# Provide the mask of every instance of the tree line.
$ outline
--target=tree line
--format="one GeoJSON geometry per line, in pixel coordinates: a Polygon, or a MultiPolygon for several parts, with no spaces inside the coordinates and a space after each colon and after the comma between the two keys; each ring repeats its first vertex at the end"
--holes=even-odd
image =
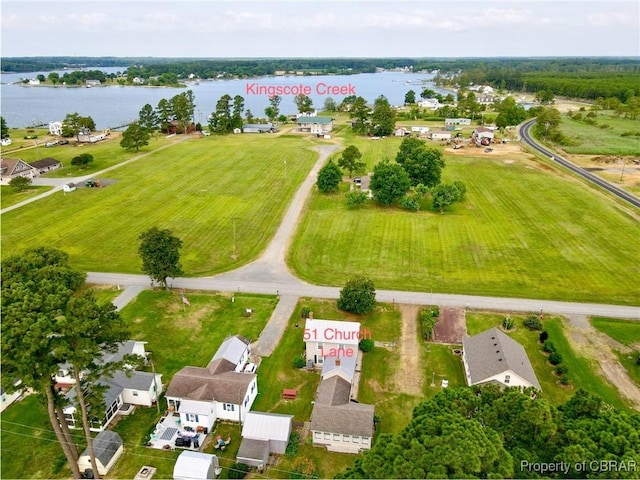
{"type": "Polygon", "coordinates": [[[640,464],[640,415],[619,410],[603,402],[600,397],[579,389],[573,397],[562,405],[555,406],[542,396],[534,396],[531,390],[521,391],[517,388],[500,389],[496,384],[479,387],[448,388],[415,407],[410,423],[397,435],[383,434],[378,436],[372,449],[356,460],[353,466],[334,478],[537,478],[541,476],[549,478],[637,478],[637,469],[640,464]],[[563,465],[542,474],[533,465],[563,465]]]}

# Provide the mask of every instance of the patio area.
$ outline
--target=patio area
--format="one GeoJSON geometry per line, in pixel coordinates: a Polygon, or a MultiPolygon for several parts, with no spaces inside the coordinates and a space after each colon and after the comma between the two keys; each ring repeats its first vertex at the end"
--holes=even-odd
{"type": "Polygon", "coordinates": [[[151,448],[169,450],[173,450],[177,448],[195,451],[199,451],[205,442],[206,438],[206,434],[202,432],[187,431],[182,427],[179,415],[169,414],[160,419],[149,440],[146,445],[151,448]]]}

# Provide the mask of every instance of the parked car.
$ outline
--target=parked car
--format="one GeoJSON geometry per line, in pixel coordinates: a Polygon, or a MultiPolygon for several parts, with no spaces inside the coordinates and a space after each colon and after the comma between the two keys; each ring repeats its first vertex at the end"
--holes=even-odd
{"type": "Polygon", "coordinates": [[[358,177],[354,178],[354,184],[360,186],[362,182],[361,177],[358,177]]]}
{"type": "Polygon", "coordinates": [[[45,143],[45,147],[52,147],[58,145],[58,140],[54,140],[56,141],[50,141],[45,143]]]}
{"type": "Polygon", "coordinates": [[[493,148],[488,147],[487,149],[486,147],[484,151],[487,153],[492,152],[493,150],[493,148]]]}

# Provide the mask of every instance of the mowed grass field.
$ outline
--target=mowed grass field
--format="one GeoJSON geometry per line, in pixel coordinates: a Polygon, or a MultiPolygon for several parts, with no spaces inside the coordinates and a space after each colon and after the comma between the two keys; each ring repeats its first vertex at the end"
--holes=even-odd
{"type": "MultiPolygon", "coordinates": [[[[82,188],[65,196],[62,192],[2,215],[2,230],[3,256],[21,251],[29,246],[44,245],[62,249],[70,254],[72,265],[85,270],[140,273],[141,262],[137,253],[137,235],[151,227],[168,228],[183,241],[182,264],[186,275],[202,275],[231,269],[256,257],[273,235],[293,195],[318,157],[310,148],[312,142],[305,137],[283,139],[268,135],[231,135],[224,137],[193,138],[149,155],[99,178],[114,182],[102,189],[82,188]],[[234,247],[234,222],[237,257],[233,259],[234,247]]],[[[118,146],[112,155],[122,150],[118,146]]]]}
{"type": "MultiPolygon", "coordinates": [[[[536,162],[525,154],[499,155],[497,151],[484,157],[448,156],[442,181],[462,180],[467,186],[466,200],[449,208],[444,215],[429,211],[411,212],[395,208],[381,208],[372,204],[356,209],[347,209],[343,193],[329,195],[313,194],[289,254],[289,263],[298,276],[312,283],[343,285],[352,275],[361,274],[373,278],[376,288],[444,292],[607,303],[636,304],[640,303],[640,294],[632,279],[640,277],[640,246],[636,240],[640,235],[640,226],[636,216],[620,209],[615,202],[568,176],[536,162]]],[[[354,138],[352,143],[363,151],[363,160],[372,165],[385,156],[394,158],[400,141],[395,138],[372,140],[354,138]]]]}

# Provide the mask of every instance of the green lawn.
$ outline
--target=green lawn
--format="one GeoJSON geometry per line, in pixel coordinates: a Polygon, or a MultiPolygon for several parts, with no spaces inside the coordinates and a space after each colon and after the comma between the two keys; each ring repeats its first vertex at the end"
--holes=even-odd
{"type": "MultiPolygon", "coordinates": [[[[354,274],[363,274],[373,279],[377,288],[458,293],[610,303],[638,304],[637,290],[630,288],[630,279],[640,276],[640,244],[634,240],[640,236],[640,223],[610,201],[579,182],[517,154],[513,157],[476,158],[459,156],[448,158],[443,181],[463,180],[467,187],[467,200],[452,207],[443,215],[429,211],[413,212],[369,205],[359,209],[347,209],[343,194],[323,195],[315,192],[309,200],[307,210],[290,249],[288,262],[298,276],[312,283],[341,285],[354,274]]],[[[362,140],[379,147],[375,157],[398,146],[395,139],[383,139],[376,141],[362,140]]]]}
{"type": "MultiPolygon", "coordinates": [[[[622,399],[616,389],[602,376],[598,373],[599,369],[596,361],[581,355],[572,348],[566,336],[564,319],[560,317],[552,317],[543,319],[543,328],[549,333],[549,338],[554,344],[563,358],[562,364],[569,368],[568,375],[573,388],[568,389],[559,385],[558,378],[554,373],[554,367],[548,363],[547,356],[543,354],[538,340],[540,332],[530,330],[524,327],[522,323],[526,316],[512,314],[511,318],[515,321],[516,330],[507,334],[523,345],[542,388],[542,394],[556,405],[566,402],[578,388],[582,388],[601,397],[607,402],[616,407],[626,409],[630,407],[626,400],[622,399]]],[[[500,326],[505,315],[501,313],[494,313],[467,311],[467,330],[469,335],[474,335],[490,328],[500,326]]]]}
{"type": "MultiPolygon", "coordinates": [[[[58,443],[42,401],[34,395],[27,397],[20,402],[10,406],[0,417],[2,432],[0,437],[2,445],[0,453],[2,478],[43,478],[69,478],[70,472],[66,465],[66,459],[58,443]]],[[[82,434],[78,434],[78,443],[83,445],[82,434]]]]}
{"type": "Polygon", "coordinates": [[[239,334],[254,342],[268,321],[277,302],[276,297],[236,293],[234,303],[229,296],[209,293],[185,292],[191,305],[185,306],[181,300],[180,292],[166,292],[161,290],[143,292],[122,310],[121,315],[130,326],[132,333],[132,339],[147,341],[146,350],[152,352],[156,371],[163,374],[163,383],[168,383],[174,374],[181,368],[187,365],[205,367],[209,362],[220,345],[228,335],[239,334]],[[250,317],[244,317],[245,308],[252,308],[255,313],[250,317]]]}
{"type": "Polygon", "coordinates": [[[4,185],[0,187],[0,204],[2,209],[6,208],[43,193],[52,188],[53,187],[39,186],[29,186],[27,189],[20,191],[8,185],[4,185]]]}
{"type": "Polygon", "coordinates": [[[594,327],[622,344],[631,348],[631,352],[615,351],[619,361],[626,370],[633,381],[640,387],[640,364],[638,364],[638,358],[640,358],[640,322],[632,320],[615,319],[596,317],[592,317],[591,322],[594,327]]]}
{"type": "Polygon", "coordinates": [[[68,195],[57,194],[3,215],[3,256],[34,245],[44,244],[67,251],[74,266],[87,270],[140,273],[141,264],[137,252],[137,235],[154,226],[170,229],[183,240],[182,263],[186,275],[202,275],[232,269],[256,257],[264,248],[273,235],[294,193],[318,156],[306,147],[313,144],[305,137],[282,140],[276,136],[252,136],[233,135],[225,137],[208,137],[188,140],[179,145],[157,152],[107,174],[116,183],[100,189],[82,188],[68,195]],[[233,258],[235,236],[237,257],[233,258]],[[283,169],[287,161],[287,177],[283,169]]]}
{"type": "MultiPolygon", "coordinates": [[[[562,117],[560,131],[576,145],[564,146],[560,147],[566,152],[576,154],[619,155],[631,155],[636,156],[640,155],[640,143],[637,136],[621,136],[626,132],[633,132],[640,133],[640,121],[621,117],[616,118],[610,111],[596,112],[595,125],[589,125],[581,121],[574,120],[566,116],[562,117]],[[610,128],[601,128],[607,124],[610,128]]],[[[585,116],[588,112],[580,112],[585,116]]]]}

